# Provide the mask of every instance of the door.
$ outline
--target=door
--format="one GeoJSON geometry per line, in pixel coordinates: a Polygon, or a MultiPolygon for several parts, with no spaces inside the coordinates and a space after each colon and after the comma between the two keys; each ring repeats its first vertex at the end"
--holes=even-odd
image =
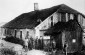
{"type": "Polygon", "coordinates": [[[70,32],[66,32],[66,37],[65,35],[67,44],[68,45],[67,50],[68,53],[72,53],[77,51],[78,49],[78,40],[76,36],[76,32],[74,31],[68,31],[70,32]]]}

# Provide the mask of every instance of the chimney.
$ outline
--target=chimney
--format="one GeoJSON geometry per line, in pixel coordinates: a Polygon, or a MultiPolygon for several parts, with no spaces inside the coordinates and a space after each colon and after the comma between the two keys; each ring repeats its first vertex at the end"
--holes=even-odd
{"type": "Polygon", "coordinates": [[[34,3],[34,9],[35,11],[38,10],[38,3],[34,3]]]}

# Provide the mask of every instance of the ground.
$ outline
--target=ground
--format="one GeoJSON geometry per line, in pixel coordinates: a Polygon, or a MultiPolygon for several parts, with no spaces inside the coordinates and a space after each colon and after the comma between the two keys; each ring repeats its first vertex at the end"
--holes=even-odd
{"type": "MultiPolygon", "coordinates": [[[[66,55],[65,53],[62,53],[62,52],[55,52],[54,50],[53,52],[46,52],[42,50],[36,50],[36,49],[28,50],[28,51],[25,51],[25,49],[23,49],[23,47],[20,45],[19,44],[14,44],[14,43],[6,42],[6,41],[0,39],[0,51],[2,48],[8,48],[8,49],[11,49],[15,51],[18,53],[18,55],[21,55],[22,54],[22,55],[66,55]]],[[[82,51],[82,52],[76,52],[77,53],[71,54],[71,53],[67,54],[67,55],[85,55],[85,53],[84,53],[85,51],[82,51]]],[[[1,52],[0,53],[1,53],[1,52]]],[[[0,55],[1,55],[1,54],[0,55]]]]}

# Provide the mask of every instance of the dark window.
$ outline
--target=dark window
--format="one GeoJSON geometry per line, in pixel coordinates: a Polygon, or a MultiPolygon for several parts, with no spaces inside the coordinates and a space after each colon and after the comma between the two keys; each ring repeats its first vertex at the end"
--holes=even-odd
{"type": "Polygon", "coordinates": [[[61,13],[61,20],[62,22],[66,22],[66,14],[65,13],[61,13]]]}
{"type": "Polygon", "coordinates": [[[74,17],[75,20],[78,20],[78,15],[75,14],[74,17]]]}
{"type": "Polygon", "coordinates": [[[29,31],[27,31],[25,39],[28,39],[29,33],[29,31]]]}
{"type": "Polygon", "coordinates": [[[42,22],[41,19],[38,19],[37,22],[37,24],[40,24],[42,22]]]}
{"type": "Polygon", "coordinates": [[[7,32],[5,28],[5,36],[7,32]]]}
{"type": "Polygon", "coordinates": [[[53,16],[51,16],[51,26],[53,26],[53,16]]]}
{"type": "Polygon", "coordinates": [[[16,37],[16,33],[17,31],[15,29],[15,33],[14,37],[16,37]]]}
{"type": "Polygon", "coordinates": [[[20,31],[20,37],[22,40],[22,31],[20,31]]]}
{"type": "Polygon", "coordinates": [[[7,31],[6,35],[7,33],[8,37],[11,33],[10,34],[10,29],[7,29],[6,33],[7,31]]]}
{"type": "Polygon", "coordinates": [[[68,22],[70,19],[70,13],[68,13],[68,22]]]}
{"type": "Polygon", "coordinates": [[[58,21],[61,21],[61,13],[58,13],[58,21]]]}

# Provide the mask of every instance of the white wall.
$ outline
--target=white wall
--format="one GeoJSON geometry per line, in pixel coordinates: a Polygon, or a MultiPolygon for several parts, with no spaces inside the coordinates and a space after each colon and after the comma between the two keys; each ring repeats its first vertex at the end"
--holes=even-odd
{"type": "Polygon", "coordinates": [[[27,34],[27,30],[29,32],[29,36],[27,37],[31,38],[29,37],[36,38],[34,37],[35,35],[35,31],[32,29],[21,29],[17,31],[17,36],[16,37],[20,38],[20,31],[22,31],[22,38],[24,41],[27,34]]]}
{"type": "MultiPolygon", "coordinates": [[[[36,31],[35,34],[36,32],[35,37],[38,36],[36,37],[40,38],[40,32],[41,34],[40,30],[47,30],[47,29],[51,27],[51,16],[53,16],[53,24],[56,24],[58,21],[58,13],[56,12],[54,13],[47,18],[37,26],[35,28],[36,31]]],[[[45,31],[42,32],[44,33],[45,31]]],[[[43,36],[44,36],[44,35],[43,34],[43,36]]]]}

